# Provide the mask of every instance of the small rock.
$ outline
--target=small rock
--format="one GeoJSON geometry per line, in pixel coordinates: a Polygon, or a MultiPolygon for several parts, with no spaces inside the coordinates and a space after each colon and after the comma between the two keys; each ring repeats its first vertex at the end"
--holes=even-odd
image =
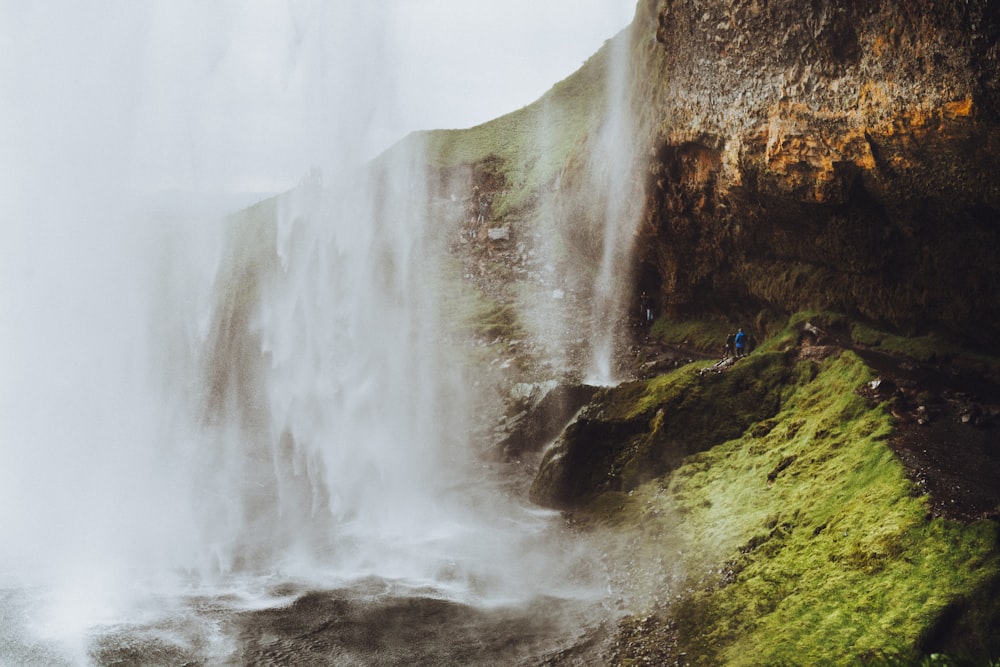
{"type": "Polygon", "coordinates": [[[510,236],[510,229],[508,225],[503,227],[495,228],[488,228],[488,238],[491,240],[509,240],[510,236]]]}

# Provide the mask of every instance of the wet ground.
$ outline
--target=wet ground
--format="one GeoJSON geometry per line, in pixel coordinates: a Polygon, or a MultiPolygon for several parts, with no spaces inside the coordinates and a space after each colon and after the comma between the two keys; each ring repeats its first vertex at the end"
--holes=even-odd
{"type": "Polygon", "coordinates": [[[472,664],[537,665],[574,651],[579,643],[587,643],[595,625],[594,619],[570,602],[553,599],[540,599],[527,607],[480,609],[450,601],[430,598],[398,598],[376,599],[348,598],[335,593],[309,593],[288,607],[250,614],[238,619],[242,644],[232,664],[251,665],[467,665],[472,664]]]}
{"type": "Polygon", "coordinates": [[[346,589],[303,592],[285,604],[257,610],[234,611],[222,600],[202,600],[196,619],[166,621],[150,626],[119,627],[97,640],[90,656],[97,664],[123,666],[170,665],[285,666],[290,665],[397,666],[593,664],[609,613],[598,602],[541,597],[524,605],[480,607],[431,596],[384,594],[385,583],[374,579],[346,589]]]}

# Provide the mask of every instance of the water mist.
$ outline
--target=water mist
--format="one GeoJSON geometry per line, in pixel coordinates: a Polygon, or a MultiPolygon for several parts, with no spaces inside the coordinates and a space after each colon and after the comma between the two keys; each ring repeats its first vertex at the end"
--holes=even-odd
{"type": "MultiPolygon", "coordinates": [[[[127,123],[102,118],[103,105],[123,103],[115,75],[151,89],[127,64],[139,38],[111,38],[96,58],[113,74],[94,83],[76,119],[20,117],[6,138],[33,168],[7,206],[14,223],[3,227],[4,247],[20,249],[3,268],[4,356],[0,546],[0,648],[6,659],[26,663],[88,662],[94,638],[124,624],[156,626],[165,618],[199,636],[171,640],[223,655],[232,647],[200,616],[204,598],[244,608],[282,603],[290,591],[328,589],[374,578],[392,587],[481,606],[523,603],[540,595],[575,595],[583,590],[564,573],[577,557],[572,546],[552,538],[553,516],[504,495],[467,440],[476,396],[440,321],[436,246],[429,240],[427,180],[417,142],[365,165],[373,121],[393,107],[391,73],[379,65],[381,10],[298,3],[288,18],[288,57],[275,72],[290,89],[303,84],[305,145],[291,143],[288,155],[320,165],[299,187],[223,220],[189,215],[163,224],[125,196],[138,164],[131,151],[150,142],[129,132],[157,124],[142,120],[149,99],[117,107],[127,123]],[[70,141],[58,147],[47,142],[48,120],[70,141]],[[51,179],[39,179],[38,150],[52,160],[51,179]],[[27,130],[27,140],[13,140],[13,131],[27,130]]],[[[215,122],[193,115],[191,121],[193,179],[209,178],[216,156],[199,152],[215,122]]],[[[216,73],[200,83],[209,98],[240,86],[225,77],[232,51],[207,48],[216,73]]],[[[54,101],[17,76],[13,90],[28,97],[25,108],[54,101]]],[[[151,26],[160,17],[131,8],[135,25],[151,26]]],[[[243,16],[226,4],[233,16],[216,17],[224,29],[243,16]]],[[[13,177],[20,167],[5,159],[3,173],[13,177]]],[[[70,41],[85,52],[96,45],[70,41]]]]}

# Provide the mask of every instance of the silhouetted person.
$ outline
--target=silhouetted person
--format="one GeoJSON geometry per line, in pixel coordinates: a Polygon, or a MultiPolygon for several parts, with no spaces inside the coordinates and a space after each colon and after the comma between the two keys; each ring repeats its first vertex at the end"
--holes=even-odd
{"type": "Polygon", "coordinates": [[[725,346],[724,358],[735,357],[735,333],[729,333],[726,339],[725,346]]]}
{"type": "Polygon", "coordinates": [[[651,302],[647,293],[643,291],[640,297],[640,316],[645,319],[646,322],[651,322],[653,319],[651,302]]]}

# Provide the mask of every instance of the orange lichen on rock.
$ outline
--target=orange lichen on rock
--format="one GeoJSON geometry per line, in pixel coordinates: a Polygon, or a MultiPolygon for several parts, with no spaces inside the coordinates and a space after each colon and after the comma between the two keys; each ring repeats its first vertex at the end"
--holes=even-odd
{"type": "Polygon", "coordinates": [[[783,191],[796,193],[797,197],[818,202],[829,201],[841,196],[839,165],[851,163],[864,170],[875,170],[875,159],[862,127],[854,127],[848,114],[812,112],[803,104],[779,103],[772,108],[767,127],[758,133],[758,140],[765,142],[764,163],[766,171],[783,191]]]}
{"type": "Polygon", "coordinates": [[[890,92],[888,83],[883,81],[878,82],[868,81],[861,85],[858,95],[857,109],[860,116],[873,120],[883,115],[892,109],[895,96],[890,92]]]}
{"type": "Polygon", "coordinates": [[[944,142],[965,136],[969,133],[975,109],[971,96],[936,106],[921,106],[905,110],[894,115],[884,123],[873,125],[874,133],[892,137],[905,144],[914,141],[924,144],[929,141],[944,142]]]}
{"type": "Polygon", "coordinates": [[[943,110],[943,117],[948,118],[956,119],[959,118],[968,118],[972,116],[974,108],[972,96],[968,96],[962,99],[950,102],[945,104],[943,110]]]}

